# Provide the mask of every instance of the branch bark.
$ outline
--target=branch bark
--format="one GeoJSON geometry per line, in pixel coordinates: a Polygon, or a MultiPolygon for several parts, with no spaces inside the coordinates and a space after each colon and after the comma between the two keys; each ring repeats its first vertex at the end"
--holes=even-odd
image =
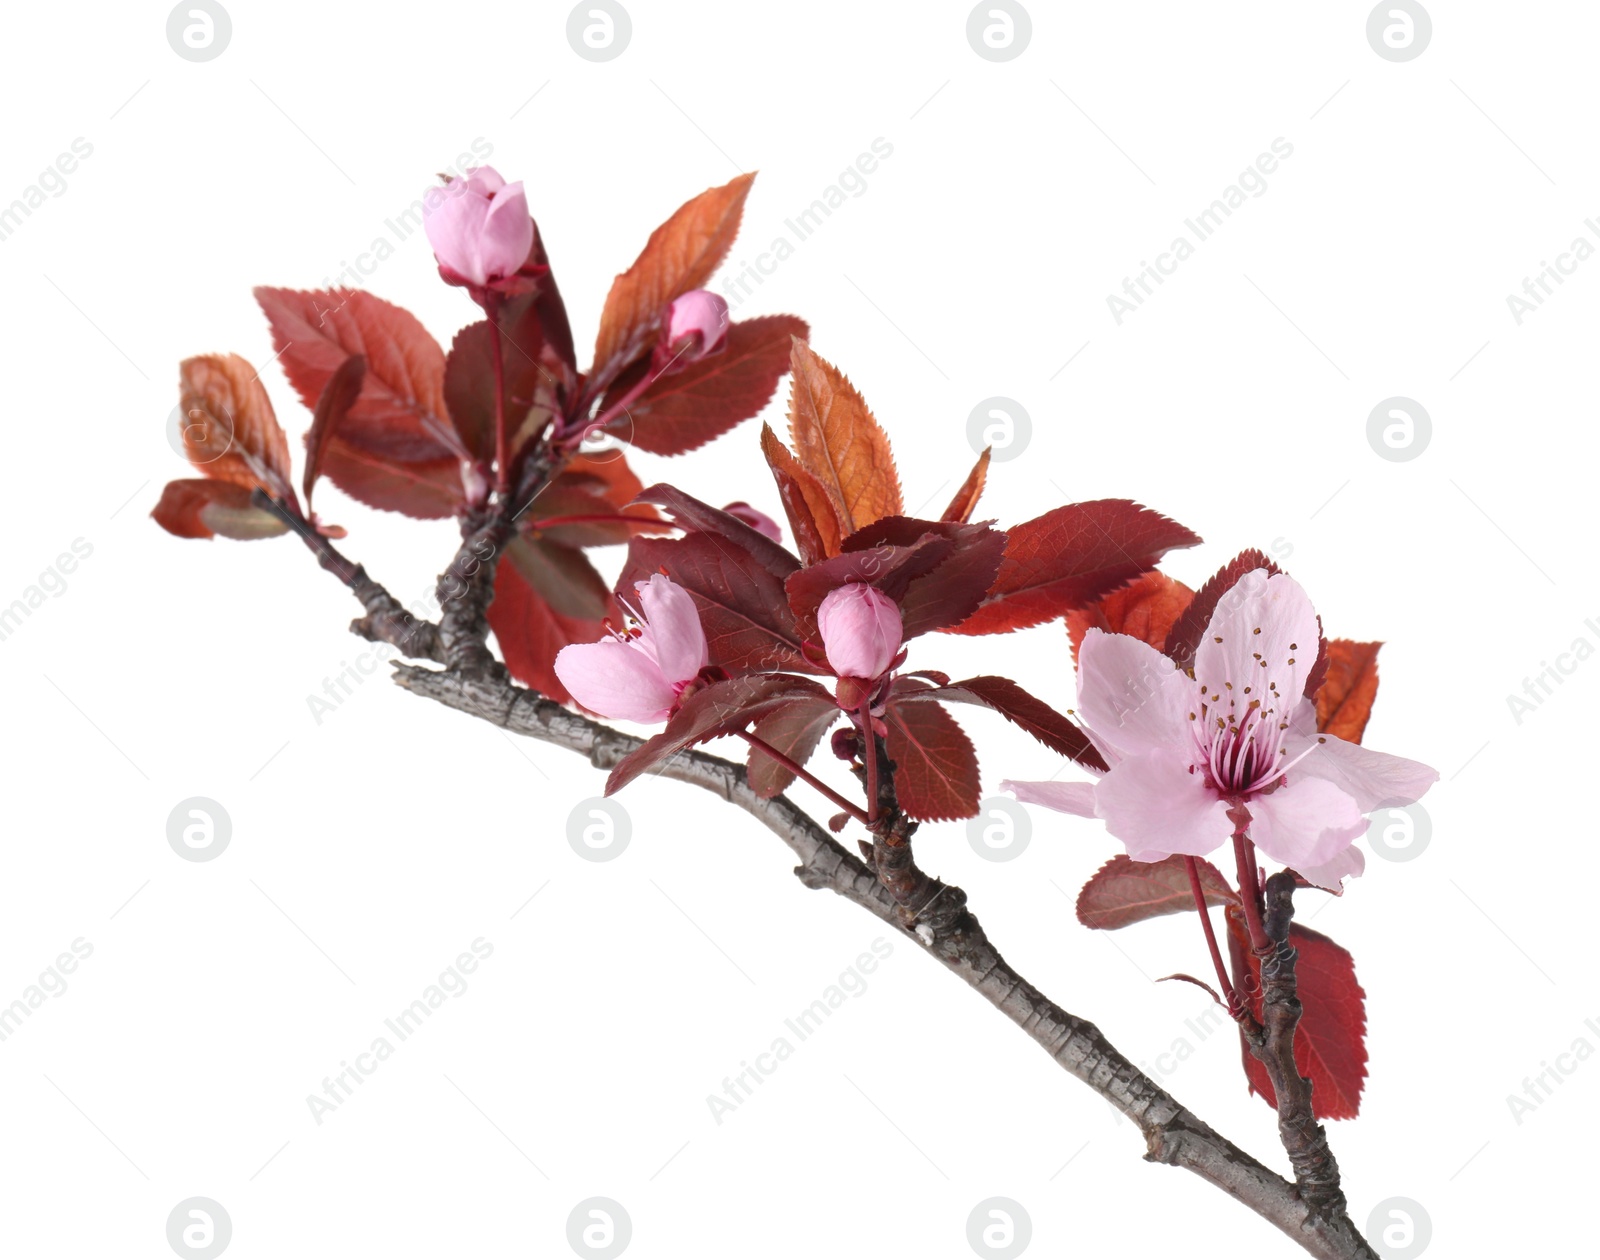
{"type": "MultiPolygon", "coordinates": [[[[877,875],[785,796],[763,799],[749,787],[743,767],[700,751],[687,751],[667,762],[658,775],[710,790],[765,824],[800,860],[794,874],[809,888],[831,890],[878,917],[929,953],[1026,1032],[1060,1067],[1092,1088],[1137,1125],[1146,1140],[1146,1160],[1184,1168],[1234,1197],[1320,1260],[1378,1260],[1339,1202],[1318,1206],[1303,1197],[1299,1189],[1224,1138],[1131,1063],[1094,1025],[1059,1007],[1006,963],[968,907],[965,892],[920,871],[906,859],[915,876],[906,902],[898,899],[877,875]]],[[[434,670],[398,664],[394,680],[413,693],[504,728],[579,753],[598,769],[609,770],[641,742],[590,720],[492,674],[434,670]]]]}

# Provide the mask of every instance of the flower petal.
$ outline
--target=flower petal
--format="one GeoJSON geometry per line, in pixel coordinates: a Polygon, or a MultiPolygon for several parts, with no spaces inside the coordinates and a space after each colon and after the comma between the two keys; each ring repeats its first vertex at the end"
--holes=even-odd
{"type": "Polygon", "coordinates": [[[1198,856],[1212,852],[1231,837],[1233,830],[1226,805],[1207,785],[1203,775],[1191,770],[1184,757],[1172,750],[1162,750],[1119,761],[1102,779],[1095,789],[1096,810],[1113,836],[1123,842],[1134,861],[1155,862],[1175,853],[1198,856]]]}
{"type": "Polygon", "coordinates": [[[596,643],[569,645],[559,652],[553,665],[556,675],[578,703],[593,712],[609,718],[646,723],[660,722],[669,717],[677,692],[653,660],[630,643],[607,639],[596,643]]]}
{"type": "Polygon", "coordinates": [[[492,279],[515,274],[526,262],[533,244],[534,230],[522,183],[518,181],[504,186],[497,191],[489,205],[479,242],[479,250],[484,273],[492,279]]]}
{"type": "Polygon", "coordinates": [[[1318,654],[1320,635],[1318,619],[1309,598],[1297,582],[1283,573],[1269,576],[1264,568],[1248,572],[1220,599],[1194,658],[1194,677],[1213,707],[1212,717],[1227,717],[1231,711],[1243,720],[1253,701],[1260,700],[1265,709],[1256,716],[1265,733],[1287,719],[1301,700],[1306,681],[1318,654]],[[1280,715],[1269,712],[1277,706],[1280,715]]]}
{"type": "Polygon", "coordinates": [[[1336,893],[1342,892],[1342,878],[1359,876],[1364,872],[1365,864],[1364,854],[1358,847],[1352,844],[1328,862],[1317,866],[1301,866],[1295,868],[1306,880],[1316,886],[1336,893]]]}
{"type": "Polygon", "coordinates": [[[1301,774],[1326,780],[1354,799],[1361,812],[1369,813],[1378,808],[1409,804],[1419,799],[1439,777],[1437,771],[1419,762],[1353,744],[1333,736],[1302,732],[1304,723],[1297,719],[1296,730],[1290,733],[1285,742],[1289,759],[1305,755],[1294,767],[1301,774]]]}
{"type": "Polygon", "coordinates": [[[647,582],[636,585],[644,622],[642,633],[637,641],[642,650],[658,664],[661,673],[669,682],[681,684],[693,679],[708,662],[708,647],[697,606],[689,592],[662,574],[654,574],[647,582]]]}
{"type": "Polygon", "coordinates": [[[1078,711],[1095,744],[1112,761],[1165,747],[1186,751],[1193,745],[1188,729],[1197,694],[1195,684],[1166,656],[1138,639],[1093,628],[1086,633],[1079,650],[1078,711]]]}
{"type": "Polygon", "coordinates": [[[1252,797],[1246,805],[1250,815],[1249,835],[1259,849],[1273,859],[1304,873],[1304,867],[1317,867],[1332,861],[1367,829],[1360,807],[1351,797],[1327,780],[1290,771],[1286,781],[1278,789],[1252,797]]]}
{"type": "Polygon", "coordinates": [[[1005,780],[1000,783],[1000,790],[1010,792],[1022,803],[1039,805],[1055,811],[1090,818],[1095,818],[1095,784],[1076,782],[1041,781],[1017,781],[1005,780]]]}

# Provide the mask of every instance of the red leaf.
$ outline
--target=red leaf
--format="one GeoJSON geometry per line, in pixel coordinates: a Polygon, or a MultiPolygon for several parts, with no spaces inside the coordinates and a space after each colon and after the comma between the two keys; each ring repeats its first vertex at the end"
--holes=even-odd
{"type": "Polygon", "coordinates": [[[394,461],[417,463],[465,453],[449,424],[443,392],[445,356],[438,344],[411,313],[360,290],[302,291],[259,287],[254,294],[270,322],[274,347],[288,378],[307,407],[313,409],[331,377],[350,355],[364,355],[368,368],[361,392],[340,428],[340,439],[348,445],[394,461]]]}
{"type": "MultiPolygon", "coordinates": [[[[507,301],[498,318],[504,381],[504,405],[510,454],[514,456],[549,420],[560,407],[559,396],[567,372],[558,354],[545,346],[534,294],[524,294],[507,301]]],[[[468,452],[480,461],[489,462],[495,455],[495,397],[493,364],[495,325],[483,319],[458,331],[446,360],[442,388],[449,415],[468,452]]]]}
{"type": "Polygon", "coordinates": [[[821,642],[815,619],[818,608],[829,592],[843,585],[854,583],[870,584],[897,602],[905,596],[912,580],[933,572],[955,551],[955,543],[950,539],[930,532],[911,545],[883,545],[847,552],[796,571],[785,581],[789,603],[795,613],[800,631],[809,640],[821,642]]]}
{"type": "Polygon", "coordinates": [[[750,555],[776,577],[785,578],[799,567],[799,561],[778,543],[722,509],[715,508],[664,482],[637,493],[635,501],[663,507],[675,523],[687,531],[697,531],[719,535],[750,555]]]}
{"type": "MultiPolygon", "coordinates": [[[[1349,1119],[1357,1116],[1367,1071],[1365,995],[1357,979],[1350,953],[1327,937],[1298,924],[1291,924],[1289,941],[1297,952],[1297,994],[1304,1008],[1295,1035],[1295,1059],[1301,1073],[1313,1082],[1312,1109],[1317,1119],[1349,1119]]],[[[1260,1019],[1262,1008],[1259,963],[1250,948],[1240,912],[1232,907],[1227,911],[1229,946],[1236,985],[1249,994],[1254,1015],[1260,1019]]],[[[1276,1108],[1275,1092],[1264,1068],[1242,1043],[1244,1066],[1251,1090],[1276,1108]]]]}
{"type": "MultiPolygon", "coordinates": [[[[842,712],[831,698],[806,698],[791,701],[765,715],[756,722],[752,733],[803,767],[842,712]]],[[[786,790],[795,779],[793,772],[752,747],[748,756],[748,780],[758,796],[770,798],[786,790]]]]}
{"type": "Polygon", "coordinates": [[[951,540],[953,551],[931,571],[907,581],[903,595],[896,596],[902,615],[904,639],[955,626],[978,608],[995,580],[1005,551],[1006,535],[986,524],[920,521],[902,517],[885,517],[853,534],[842,543],[843,554],[887,543],[910,547],[929,533],[951,540]]]}
{"type": "Polygon", "coordinates": [[[1315,696],[1318,730],[1353,743],[1361,742],[1378,689],[1377,655],[1381,646],[1379,642],[1364,643],[1341,639],[1327,642],[1327,669],[1325,681],[1315,696]]]}
{"type": "MultiPolygon", "coordinates": [[[[627,419],[617,423],[617,432],[632,445],[657,455],[675,455],[692,451],[759,413],[769,402],[789,364],[791,339],[809,334],[805,322],[791,315],[774,315],[730,324],[724,349],[654,381],[627,409],[627,419]]],[[[600,405],[601,412],[634,385],[651,366],[643,359],[615,382],[600,405]]]]}
{"type": "Polygon", "coordinates": [[[630,543],[628,558],[618,582],[618,590],[631,595],[635,585],[661,570],[691,594],[699,610],[708,645],[710,663],[734,673],[779,670],[813,673],[818,671],[801,653],[802,638],[785,596],[784,583],[754,557],[729,540],[710,533],[693,532],[680,539],[636,538],[630,543]]]}
{"type": "Polygon", "coordinates": [[[313,488],[320,475],[327,448],[338,427],[361,392],[366,370],[366,362],[363,356],[353,355],[340,366],[329,380],[317,402],[311,427],[305,437],[307,457],[303,478],[303,490],[308,511],[311,505],[313,488]]]}
{"type": "Polygon", "coordinates": [[[151,515],[167,531],[181,538],[208,539],[218,535],[240,540],[252,540],[287,533],[288,526],[276,512],[252,506],[252,488],[235,482],[200,479],[179,479],[168,483],[151,515]]]}
{"type": "Polygon", "coordinates": [[[521,520],[523,530],[572,548],[619,544],[642,532],[663,532],[660,516],[650,506],[634,504],[642,485],[619,452],[603,456],[575,455],[533,502],[521,520]],[[638,524],[607,520],[577,521],[546,526],[546,520],[592,516],[627,516],[638,524]]]}
{"type": "MultiPolygon", "coordinates": [[[[1079,921],[1091,929],[1114,930],[1146,919],[1195,909],[1191,886],[1184,858],[1175,855],[1154,863],[1136,862],[1121,853],[1102,866],[1081,889],[1076,908],[1079,921]]],[[[1239,897],[1213,864],[1198,858],[1196,863],[1208,906],[1239,904],[1239,897]]]]}
{"type": "Polygon", "coordinates": [[[968,522],[985,488],[992,448],[986,447],[980,455],[977,462],[943,514],[942,519],[946,521],[968,522]]]}
{"type": "MultiPolygon", "coordinates": [[[[518,565],[503,562],[497,566],[494,597],[487,610],[488,620],[508,669],[520,681],[558,702],[566,703],[571,698],[554,673],[553,662],[558,651],[569,644],[598,641],[605,633],[600,620],[564,616],[553,611],[531,586],[518,565]]],[[[613,607],[607,615],[617,617],[617,610],[613,607]]]]}
{"type": "Polygon", "coordinates": [[[654,231],[632,267],[614,279],[601,316],[593,360],[592,378],[607,383],[656,341],[663,307],[682,292],[705,287],[734,241],[754,173],[748,173],[690,199],[654,231]]]}
{"type": "Polygon", "coordinates": [[[1021,728],[1045,746],[1085,766],[1102,770],[1107,768],[1102,757],[1089,741],[1085,733],[1070,719],[1007,678],[995,676],[978,676],[940,687],[924,694],[941,701],[975,704],[991,709],[1021,728]]]}
{"type": "Polygon", "coordinates": [[[1089,628],[1133,636],[1159,650],[1163,649],[1172,624],[1195,596],[1191,589],[1158,570],[1151,570],[1128,584],[1107,594],[1087,607],[1069,612],[1066,619],[1074,662],[1084,637],[1089,628]]]}
{"type": "Polygon", "coordinates": [[[460,461],[454,456],[417,463],[389,460],[344,442],[336,433],[324,450],[321,471],[336,487],[363,504],[421,519],[435,519],[452,516],[464,499],[460,461]]]}
{"type": "Polygon", "coordinates": [[[611,795],[640,775],[692,745],[740,730],[787,702],[799,698],[827,697],[823,688],[813,680],[782,674],[765,674],[708,684],[690,693],[662,732],[619,761],[607,781],[606,792],[611,795]]]}
{"type": "Polygon", "coordinates": [[[996,582],[978,611],[955,630],[966,635],[1000,633],[1036,625],[1083,606],[1153,566],[1169,549],[1197,545],[1199,537],[1166,517],[1126,500],[1102,500],[1062,506],[1040,517],[1007,530],[1007,547],[996,582]]]}
{"type": "Polygon", "coordinates": [[[610,588],[581,551],[547,540],[518,535],[508,543],[500,564],[511,564],[536,595],[559,617],[597,624],[612,613],[614,607],[610,588]]]}
{"type": "Polygon", "coordinates": [[[839,553],[841,533],[836,510],[822,485],[779,440],[768,425],[763,425],[761,439],[762,449],[773,475],[800,554],[808,565],[839,553]]]}
{"type": "Polygon", "coordinates": [[[831,499],[842,533],[847,535],[883,517],[903,515],[904,510],[901,490],[888,438],[857,391],[838,369],[812,352],[806,343],[798,339],[792,342],[790,416],[791,436],[799,462],[814,476],[831,499]]]}
{"type": "Polygon", "coordinates": [[[894,783],[899,805],[908,816],[925,821],[947,820],[973,817],[978,811],[980,796],[979,768],[973,744],[957,722],[938,702],[919,700],[891,700],[885,712],[888,754],[894,765],[894,783]]]}
{"type": "Polygon", "coordinates": [[[186,418],[181,434],[186,457],[209,478],[249,487],[260,485],[276,497],[294,497],[290,486],[291,468],[287,441],[262,383],[250,363],[236,354],[195,356],[180,363],[180,405],[186,418]]]}
{"type": "Polygon", "coordinates": [[[1176,618],[1169,631],[1163,650],[1182,670],[1191,668],[1196,650],[1221,598],[1247,573],[1259,568],[1273,575],[1281,572],[1277,565],[1260,551],[1249,548],[1224,566],[1203,585],[1183,612],[1176,618]]]}

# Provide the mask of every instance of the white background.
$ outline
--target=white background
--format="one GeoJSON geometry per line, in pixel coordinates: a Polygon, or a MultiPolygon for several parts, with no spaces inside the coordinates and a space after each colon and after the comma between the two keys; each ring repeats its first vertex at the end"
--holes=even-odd
{"type": "MultiPolygon", "coordinates": [[[[179,542],[147,518],[165,480],[186,473],[164,438],[180,358],[213,350],[272,356],[251,285],[322,286],[479,137],[527,188],[583,345],[609,285],[665,214],[699,190],[759,167],[735,259],[753,258],[879,136],[894,153],[738,313],[802,313],[819,351],[849,371],[895,440],[909,507],[939,508],[971,463],[966,416],[986,396],[1016,398],[1034,421],[1025,457],[994,467],[986,509],[1008,523],[1072,498],[1136,496],[1209,540],[1168,567],[1194,585],[1244,545],[1269,547],[1309,589],[1331,634],[1388,641],[1369,744],[1438,766],[1431,845],[1411,863],[1375,859],[1341,902],[1302,897],[1313,924],[1353,950],[1369,1000],[1371,1075],[1359,1120],[1332,1126],[1355,1219],[1396,1195],[1424,1206],[1437,1256],[1552,1253],[1588,1183],[1600,1063],[1576,1060],[1553,1099],[1515,1121],[1506,1099],[1600,1022],[1584,888],[1595,881],[1591,705],[1600,667],[1586,662],[1520,723],[1505,699],[1580,638],[1600,644],[1592,551],[1593,351],[1600,262],[1588,262],[1519,326],[1505,300],[1600,213],[1592,6],[1435,4],[1432,46],[1408,64],[1380,59],[1365,39],[1366,5],[1032,5],[1032,45],[1006,64],[973,53],[963,4],[634,3],[632,44],[606,65],[581,60],[567,44],[565,4],[357,5],[230,1],[232,44],[209,64],[174,55],[159,3],[11,8],[0,206],[82,136],[94,152],[1,246],[9,474],[0,605],[19,597],[80,537],[93,553],[0,647],[9,729],[0,1003],[12,1001],[81,936],[94,953],[0,1048],[8,1252],[31,1256],[167,1256],[166,1215],[193,1194],[226,1206],[234,1256],[562,1256],[572,1206],[604,1194],[633,1218],[632,1256],[968,1255],[966,1215],[993,1194],[1025,1205],[1037,1255],[1290,1254],[1277,1233],[1190,1175],[1141,1163],[1139,1135],[985,1003],[905,942],[743,1108],[715,1123],[705,1100],[886,931],[851,905],[793,881],[789,854],[752,820],[669,782],[630,787],[631,846],[612,863],[581,861],[564,838],[567,814],[602,784],[579,760],[408,697],[377,673],[318,725],[306,699],[366,647],[343,629],[357,606],[295,543],[179,542]],[[479,936],[494,946],[469,985],[319,1126],[305,1101],[479,936]],[[1117,325],[1105,300],[1280,136],[1294,155],[1139,311],[1117,325]],[[225,806],[234,834],[217,861],[183,862],[165,839],[172,807],[199,794],[225,806]],[[1428,409],[1433,440],[1413,462],[1381,460],[1365,438],[1369,410],[1398,394],[1428,409]]],[[[1233,1032],[1194,1035],[1204,995],[1149,978],[1206,965],[1192,915],[1097,935],[1074,922],[1071,897],[1117,845],[1093,823],[1035,813],[1032,845],[1013,863],[983,861],[958,823],[923,830],[924,864],[962,886],[1006,957],[1253,1154],[1282,1167],[1272,1112],[1246,1093],[1233,1032]]],[[[452,528],[362,510],[323,485],[321,511],[351,528],[348,550],[407,601],[425,594],[452,549],[452,528]]],[[[921,639],[912,664],[954,673],[1006,670],[1063,708],[1073,700],[1065,637],[1058,625],[999,640],[921,639]]],[[[640,475],[778,510],[749,425],[681,462],[639,457],[640,475]]],[[[365,281],[448,339],[476,310],[439,281],[419,233],[365,281]]],[[[985,782],[1050,775],[1054,756],[974,712],[985,782]]],[[[275,366],[264,375],[292,435],[309,421],[275,366]]]]}

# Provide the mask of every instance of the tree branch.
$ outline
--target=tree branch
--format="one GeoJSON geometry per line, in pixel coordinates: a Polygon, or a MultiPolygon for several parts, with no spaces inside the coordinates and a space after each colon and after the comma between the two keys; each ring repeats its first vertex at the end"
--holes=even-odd
{"type": "MultiPolygon", "coordinates": [[[[1214,1131],[1123,1056],[1094,1025],[1060,1008],[1007,964],[967,906],[965,892],[918,871],[905,852],[918,895],[914,908],[896,898],[872,871],[785,796],[763,799],[749,787],[743,767],[696,750],[679,753],[659,770],[659,776],[705,788],[751,814],[782,840],[800,860],[795,873],[808,888],[832,890],[888,923],[932,955],[1025,1031],[1058,1065],[1097,1092],[1137,1125],[1147,1141],[1146,1159],[1184,1168],[1230,1194],[1321,1260],[1378,1260],[1349,1218],[1342,1201],[1319,1208],[1302,1198],[1298,1189],[1214,1131]]],[[[409,691],[514,732],[566,748],[587,758],[594,767],[607,771],[642,743],[490,674],[464,674],[399,664],[394,679],[409,691]]]]}
{"type": "Polygon", "coordinates": [[[1302,1076],[1295,1060],[1294,1039],[1302,1007],[1297,995],[1296,968],[1297,952],[1288,940],[1293,916],[1294,874],[1279,871],[1266,880],[1262,928],[1272,945],[1260,959],[1263,1003],[1261,1027],[1245,1030],[1251,1053],[1262,1063],[1272,1083],[1276,1097],[1281,1141],[1292,1165],[1302,1199],[1318,1215],[1344,1216],[1347,1203],[1341,1189],[1339,1170],[1324,1129],[1314,1118],[1311,1081],[1302,1076]]]}

